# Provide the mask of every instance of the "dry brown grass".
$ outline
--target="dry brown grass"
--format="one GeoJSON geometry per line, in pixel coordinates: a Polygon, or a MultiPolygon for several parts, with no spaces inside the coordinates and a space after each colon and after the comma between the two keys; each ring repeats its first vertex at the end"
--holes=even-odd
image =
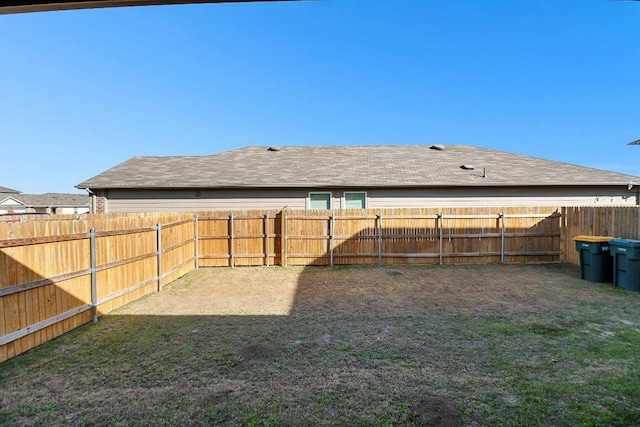
{"type": "Polygon", "coordinates": [[[437,312],[441,315],[489,317],[499,315],[525,315],[556,312],[570,302],[558,297],[569,295],[587,297],[602,286],[580,280],[575,276],[576,267],[556,265],[536,266],[514,265],[485,265],[457,267],[392,267],[380,268],[358,267],[336,267],[240,268],[200,269],[175,282],[161,294],[140,300],[120,310],[117,314],[136,315],[201,315],[224,316],[234,315],[279,316],[311,314],[324,316],[363,315],[369,317],[377,317],[386,315],[412,317],[437,312]]]}
{"type": "Polygon", "coordinates": [[[640,380],[637,355],[640,349],[640,295],[581,280],[576,266],[554,265],[497,265],[454,267],[227,268],[198,270],[165,287],[164,291],[136,301],[102,320],[0,365],[0,425],[99,425],[416,425],[439,426],[470,425],[632,425],[640,420],[640,392],[636,386],[640,380]]]}

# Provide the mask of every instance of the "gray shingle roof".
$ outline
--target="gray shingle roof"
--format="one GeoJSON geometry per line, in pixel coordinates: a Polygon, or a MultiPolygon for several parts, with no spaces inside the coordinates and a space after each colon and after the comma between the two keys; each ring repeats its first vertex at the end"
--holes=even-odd
{"type": "Polygon", "coordinates": [[[90,202],[88,195],[84,194],[60,193],[47,193],[39,195],[29,194],[22,194],[14,196],[15,199],[30,207],[79,207],[88,206],[90,202]]]}
{"type": "Polygon", "coordinates": [[[135,157],[77,185],[78,188],[232,188],[255,187],[382,187],[443,186],[600,185],[623,185],[640,182],[639,177],[466,145],[450,145],[441,150],[432,149],[428,146],[286,146],[272,152],[266,147],[252,146],[207,156],[145,157],[135,157]],[[474,165],[474,170],[461,169],[461,165],[474,165]]]}
{"type": "Polygon", "coordinates": [[[20,191],[14,190],[6,187],[0,186],[0,193],[18,194],[20,193],[20,191]]]}

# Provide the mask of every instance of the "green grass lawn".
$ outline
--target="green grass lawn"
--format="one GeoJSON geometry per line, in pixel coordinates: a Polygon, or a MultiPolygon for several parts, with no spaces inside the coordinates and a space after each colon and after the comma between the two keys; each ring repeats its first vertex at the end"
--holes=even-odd
{"type": "Polygon", "coordinates": [[[213,299],[217,283],[255,274],[254,280],[277,283],[289,276],[299,284],[295,302],[288,315],[133,315],[126,308],[0,365],[0,425],[227,425],[260,426],[360,425],[383,426],[424,425],[517,426],[640,426],[640,294],[580,280],[577,267],[556,264],[527,266],[405,267],[278,268],[216,269],[200,270],[166,287],[171,291],[155,294],[132,304],[154,305],[155,299],[172,297],[205,285],[213,299]]]}

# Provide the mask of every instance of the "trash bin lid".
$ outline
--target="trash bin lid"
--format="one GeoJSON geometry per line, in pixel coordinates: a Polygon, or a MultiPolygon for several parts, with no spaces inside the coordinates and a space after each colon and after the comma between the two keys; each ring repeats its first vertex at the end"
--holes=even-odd
{"type": "Polygon", "coordinates": [[[610,243],[618,246],[629,247],[640,247],[640,240],[632,239],[623,239],[617,238],[619,239],[612,239],[610,243]]]}
{"type": "Polygon", "coordinates": [[[572,239],[575,241],[578,241],[595,243],[608,242],[615,238],[611,236],[596,236],[578,235],[580,236],[576,236],[572,239]]]}

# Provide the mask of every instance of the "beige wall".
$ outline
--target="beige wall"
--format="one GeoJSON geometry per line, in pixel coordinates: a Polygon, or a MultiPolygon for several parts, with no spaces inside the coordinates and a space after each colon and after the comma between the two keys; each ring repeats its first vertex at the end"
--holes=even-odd
{"type": "Polygon", "coordinates": [[[220,190],[216,191],[208,190],[109,190],[107,194],[107,213],[130,212],[195,211],[245,209],[281,209],[288,205],[294,209],[305,209],[305,199],[308,192],[304,190],[283,191],[279,190],[220,190]]]}
{"type": "Polygon", "coordinates": [[[297,189],[231,190],[111,190],[107,191],[107,213],[126,212],[231,210],[236,209],[280,209],[287,205],[293,209],[308,209],[308,195],[310,191],[332,192],[333,209],[341,209],[344,203],[343,196],[345,191],[367,191],[367,208],[435,207],[476,206],[591,206],[623,205],[632,206],[636,204],[637,193],[635,188],[629,192],[625,186],[604,188],[551,188],[547,187],[521,188],[450,188],[428,189],[297,189]]]}
{"type": "Polygon", "coordinates": [[[0,196],[0,214],[13,213],[22,213],[27,212],[27,208],[22,204],[11,197],[5,198],[2,196],[0,196]]]}
{"type": "Polygon", "coordinates": [[[63,207],[61,208],[59,207],[55,209],[55,214],[80,214],[89,213],[90,209],[87,207],[63,207]]]}
{"type": "Polygon", "coordinates": [[[624,205],[632,206],[636,204],[636,190],[628,191],[625,185],[618,188],[550,188],[541,187],[529,188],[496,188],[409,190],[400,191],[388,190],[375,190],[370,192],[369,208],[414,207],[430,207],[445,206],[449,207],[486,206],[597,206],[624,205]]]}

